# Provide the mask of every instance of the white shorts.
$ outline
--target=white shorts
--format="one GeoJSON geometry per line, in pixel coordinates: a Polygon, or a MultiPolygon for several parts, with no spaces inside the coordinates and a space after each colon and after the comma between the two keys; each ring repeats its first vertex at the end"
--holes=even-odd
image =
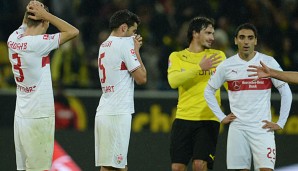
{"type": "Polygon", "coordinates": [[[259,170],[259,168],[269,168],[274,169],[275,162],[276,156],[276,148],[275,143],[274,132],[256,133],[252,131],[241,130],[230,125],[229,129],[227,145],[227,165],[228,169],[249,169],[250,171],[252,158],[253,157],[254,164],[255,170],[259,170]]]}
{"type": "Polygon", "coordinates": [[[131,128],[131,123],[132,117],[129,113],[129,115],[100,115],[95,117],[95,166],[110,166],[116,168],[124,168],[127,164],[127,156],[130,136],[131,128]]]}
{"type": "Polygon", "coordinates": [[[37,118],[30,119],[28,118],[21,118],[15,115],[14,122],[14,136],[15,148],[16,156],[17,170],[36,171],[49,170],[51,167],[52,159],[54,144],[55,117],[37,118]]]}

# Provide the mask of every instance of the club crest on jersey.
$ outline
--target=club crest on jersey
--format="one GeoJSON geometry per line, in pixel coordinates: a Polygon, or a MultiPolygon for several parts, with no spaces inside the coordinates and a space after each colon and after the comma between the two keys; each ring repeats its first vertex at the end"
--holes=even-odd
{"type": "Polygon", "coordinates": [[[120,154],[114,157],[116,157],[116,163],[119,164],[123,161],[124,158],[123,158],[122,154],[120,154]]]}
{"type": "Polygon", "coordinates": [[[49,40],[49,35],[48,34],[44,34],[43,37],[44,40],[49,40]]]}

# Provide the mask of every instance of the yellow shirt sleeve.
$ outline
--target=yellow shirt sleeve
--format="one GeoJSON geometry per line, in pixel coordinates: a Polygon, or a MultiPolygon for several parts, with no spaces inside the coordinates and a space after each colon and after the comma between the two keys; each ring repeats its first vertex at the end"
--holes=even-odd
{"type": "Polygon", "coordinates": [[[199,65],[197,65],[197,68],[193,68],[182,72],[182,69],[180,65],[180,60],[177,52],[173,52],[170,56],[169,58],[168,77],[168,82],[172,89],[177,88],[182,85],[189,80],[195,78],[201,69],[199,65]]]}

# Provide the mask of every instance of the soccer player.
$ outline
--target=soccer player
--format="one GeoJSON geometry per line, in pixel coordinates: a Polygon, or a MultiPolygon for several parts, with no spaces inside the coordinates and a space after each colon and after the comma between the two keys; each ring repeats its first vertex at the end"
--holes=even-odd
{"type": "Polygon", "coordinates": [[[100,81],[101,83],[102,93],[96,113],[95,122],[95,166],[101,166],[100,171],[127,171],[127,156],[130,136],[132,115],[134,112],[134,81],[138,84],[145,84],[147,81],[146,70],[141,59],[139,50],[142,44],[142,37],[136,34],[137,28],[140,23],[139,17],[135,14],[127,10],[121,10],[114,13],[110,18],[109,25],[111,33],[107,40],[102,43],[99,48],[98,65],[100,81]]]}
{"type": "Polygon", "coordinates": [[[73,38],[79,34],[78,29],[48,12],[43,4],[37,1],[30,1],[27,7],[22,25],[9,36],[7,43],[9,51],[9,59],[11,63],[16,85],[16,91],[17,97],[15,110],[14,127],[14,135],[17,170],[36,171],[49,170],[51,166],[54,142],[54,102],[51,78],[49,53],[60,45],[73,38]],[[54,25],[60,32],[55,34],[45,34],[50,24],[54,25]]]}
{"type": "Polygon", "coordinates": [[[280,80],[290,83],[298,84],[298,72],[290,71],[281,71],[270,68],[265,64],[261,61],[260,62],[261,66],[254,65],[250,65],[248,71],[255,72],[254,74],[250,74],[249,76],[251,77],[256,76],[259,78],[264,78],[271,77],[280,80]]]}
{"type": "Polygon", "coordinates": [[[246,23],[239,26],[236,30],[234,38],[235,43],[238,47],[238,53],[224,61],[216,68],[216,72],[211,77],[205,90],[205,97],[209,106],[222,123],[226,124],[230,122],[227,144],[227,165],[228,169],[235,169],[243,171],[248,171],[251,167],[251,162],[253,159],[255,170],[266,171],[273,171],[276,158],[276,148],[274,135],[274,131],[283,128],[288,118],[292,100],[292,94],[288,84],[282,81],[270,78],[259,79],[248,77],[249,73],[246,68],[250,65],[255,65],[263,61],[269,66],[277,70],[281,70],[280,66],[273,57],[254,51],[257,44],[257,30],[253,24],[246,23]],[[228,82],[228,92],[231,114],[225,115],[221,110],[215,98],[214,93],[224,82],[228,82]],[[281,103],[279,120],[275,123],[271,121],[271,105],[270,101],[272,84],[277,88],[281,96],[281,103]]]}
{"type": "MultiPolygon", "coordinates": [[[[189,44],[188,48],[181,51],[172,52],[169,57],[168,76],[168,81],[172,89],[178,88],[179,95],[176,116],[172,126],[170,144],[170,149],[171,165],[172,171],[185,171],[189,162],[192,161],[193,170],[200,171],[207,171],[208,169],[212,169],[214,161],[216,147],[220,124],[219,121],[209,108],[203,96],[205,87],[211,75],[215,70],[215,68],[220,62],[226,58],[224,52],[210,48],[214,40],[214,20],[204,17],[195,17],[190,21],[187,34],[189,44]]],[[[216,93],[217,100],[220,101],[220,93],[218,90],[216,93]]]]}

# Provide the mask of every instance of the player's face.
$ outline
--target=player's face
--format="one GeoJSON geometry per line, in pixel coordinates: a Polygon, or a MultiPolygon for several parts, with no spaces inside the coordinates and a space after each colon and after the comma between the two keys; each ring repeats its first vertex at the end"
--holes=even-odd
{"type": "Polygon", "coordinates": [[[238,47],[238,51],[241,56],[245,56],[247,57],[254,54],[255,45],[257,45],[257,39],[253,31],[248,29],[243,29],[239,31],[237,37],[235,39],[235,43],[238,47]]]}
{"type": "Polygon", "coordinates": [[[128,28],[125,34],[126,37],[128,37],[132,36],[136,33],[138,25],[136,24],[138,23],[134,23],[134,25],[128,28]]]}
{"type": "Polygon", "coordinates": [[[212,44],[214,41],[214,29],[212,25],[210,25],[206,28],[201,30],[199,34],[199,40],[198,40],[200,45],[205,49],[207,49],[211,48],[212,44]]]}

